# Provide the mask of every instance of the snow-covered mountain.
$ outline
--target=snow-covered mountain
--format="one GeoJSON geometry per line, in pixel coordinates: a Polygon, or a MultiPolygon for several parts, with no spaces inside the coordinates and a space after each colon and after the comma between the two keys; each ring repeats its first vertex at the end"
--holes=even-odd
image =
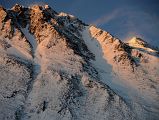
{"type": "Polygon", "coordinates": [[[8,10],[0,6],[0,120],[158,120],[159,118],[159,49],[152,46],[143,40],[135,37],[126,43],[114,37],[107,32],[93,26],[84,23],[74,16],[64,13],[58,13],[48,6],[49,5],[41,6],[35,5],[28,8],[16,4],[12,9],[8,10]]]}

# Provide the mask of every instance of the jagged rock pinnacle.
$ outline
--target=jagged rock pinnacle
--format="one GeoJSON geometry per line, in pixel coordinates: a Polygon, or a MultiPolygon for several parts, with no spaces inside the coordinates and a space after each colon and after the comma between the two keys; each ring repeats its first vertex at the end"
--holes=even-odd
{"type": "Polygon", "coordinates": [[[20,12],[21,11],[23,6],[18,4],[16,4],[10,9],[16,12],[20,12]]]}
{"type": "Polygon", "coordinates": [[[1,5],[0,8],[0,22],[2,22],[5,18],[7,15],[6,11],[1,5]]]}

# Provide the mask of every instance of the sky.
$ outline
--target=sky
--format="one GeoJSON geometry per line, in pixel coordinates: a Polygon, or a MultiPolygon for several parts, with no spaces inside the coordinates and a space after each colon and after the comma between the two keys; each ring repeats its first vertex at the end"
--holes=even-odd
{"type": "Polygon", "coordinates": [[[0,0],[0,4],[6,8],[10,8],[16,3],[23,4],[21,5],[28,6],[34,4],[41,4],[39,5],[48,4],[56,11],[59,12],[65,12],[73,15],[77,17],[87,24],[91,24],[103,29],[104,30],[109,32],[114,36],[124,41],[126,41],[130,39],[134,36],[139,37],[152,44],[159,47],[159,0],[0,0]]]}

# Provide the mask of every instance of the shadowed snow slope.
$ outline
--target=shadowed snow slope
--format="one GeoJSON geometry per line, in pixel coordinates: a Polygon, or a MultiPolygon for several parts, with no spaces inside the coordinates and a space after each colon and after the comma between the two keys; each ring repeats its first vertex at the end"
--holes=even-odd
{"type": "Polygon", "coordinates": [[[159,77],[158,52],[157,48],[151,47],[148,45],[140,47],[133,42],[125,43],[122,42],[106,32],[93,26],[88,26],[77,18],[71,15],[63,13],[57,13],[47,5],[45,6],[41,6],[35,5],[28,8],[16,4],[11,10],[7,10],[0,6],[0,106],[0,120],[83,120],[159,120],[159,106],[159,77]]]}

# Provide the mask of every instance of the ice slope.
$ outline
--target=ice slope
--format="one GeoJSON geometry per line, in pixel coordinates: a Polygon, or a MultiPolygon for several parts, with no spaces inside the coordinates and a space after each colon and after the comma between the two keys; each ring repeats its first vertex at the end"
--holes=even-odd
{"type": "Polygon", "coordinates": [[[37,45],[38,47],[37,41],[34,36],[30,33],[29,34],[29,29],[27,25],[26,28],[21,28],[22,33],[23,33],[30,44],[32,49],[31,54],[32,52],[32,61],[34,71],[33,69],[34,73],[33,72],[35,79],[36,77],[40,72],[41,70],[41,64],[40,66],[41,62],[40,64],[41,60],[40,62],[40,56],[39,55],[37,45]]]}

